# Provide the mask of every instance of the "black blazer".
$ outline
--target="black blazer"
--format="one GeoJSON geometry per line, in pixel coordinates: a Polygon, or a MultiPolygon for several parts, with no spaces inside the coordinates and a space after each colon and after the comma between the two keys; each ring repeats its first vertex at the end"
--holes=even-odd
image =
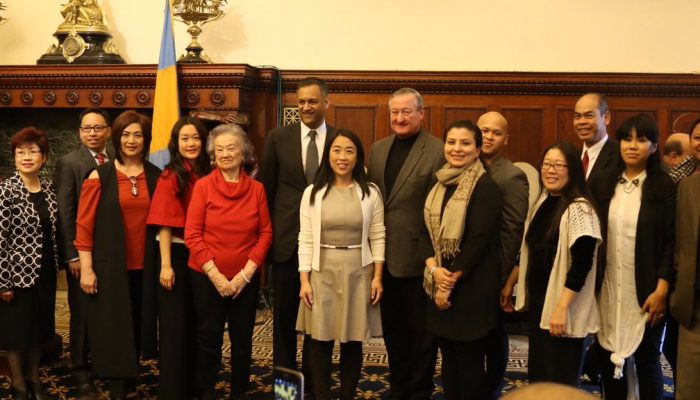
{"type": "MultiPolygon", "coordinates": [[[[60,253],[62,264],[72,259],[78,258],[78,253],[73,244],[75,237],[77,210],[82,184],[88,173],[97,167],[97,162],[88,148],[81,144],[77,149],[68,153],[59,159],[56,165],[53,180],[55,185],[59,211],[59,221],[58,226],[61,239],[60,253]]],[[[109,160],[114,160],[114,155],[108,151],[109,160]]]]}
{"type": "Polygon", "coordinates": [[[477,182],[467,207],[467,217],[460,247],[460,252],[447,268],[452,271],[462,271],[463,275],[456,284],[450,297],[452,306],[444,311],[437,308],[433,300],[429,302],[426,318],[427,329],[438,336],[452,340],[475,340],[485,337],[495,326],[498,313],[500,288],[500,257],[499,232],[502,209],[502,195],[500,189],[488,174],[484,174],[477,182]]]}
{"type": "MultiPolygon", "coordinates": [[[[636,231],[635,246],[635,279],[638,302],[641,308],[649,295],[656,289],[658,279],[662,278],[670,283],[674,281],[675,273],[674,264],[676,199],[676,188],[669,176],[661,171],[647,177],[643,190],[636,231]],[[654,196],[645,188],[653,181],[658,181],[661,193],[654,196]]],[[[599,215],[604,236],[607,236],[608,218],[610,202],[619,179],[609,179],[601,200],[601,211],[599,215]]],[[[606,252],[601,250],[603,263],[605,267],[606,252]]]]}
{"type": "MultiPolygon", "coordinates": [[[[13,176],[0,183],[0,291],[6,291],[15,288],[26,288],[34,286],[39,276],[42,258],[41,246],[43,234],[40,218],[33,204],[29,199],[29,192],[23,183],[17,171],[13,176]]],[[[52,237],[56,267],[58,270],[58,251],[56,237],[57,206],[55,190],[50,181],[40,178],[41,189],[45,194],[52,222],[52,237]]]]}
{"type": "Polygon", "coordinates": [[[609,186],[611,179],[616,182],[619,175],[620,166],[622,162],[620,154],[619,144],[610,137],[604,144],[592,169],[586,181],[591,196],[597,211],[604,210],[608,211],[604,204],[601,203],[608,194],[609,186]]]}
{"type": "MultiPolygon", "coordinates": [[[[298,238],[300,226],[299,219],[299,212],[302,195],[307,185],[302,162],[301,131],[301,122],[273,129],[269,132],[266,138],[261,170],[261,180],[265,188],[273,226],[272,261],[280,263],[285,262],[295,255],[298,244],[298,238]]],[[[326,141],[337,130],[327,124],[326,141]]]]}

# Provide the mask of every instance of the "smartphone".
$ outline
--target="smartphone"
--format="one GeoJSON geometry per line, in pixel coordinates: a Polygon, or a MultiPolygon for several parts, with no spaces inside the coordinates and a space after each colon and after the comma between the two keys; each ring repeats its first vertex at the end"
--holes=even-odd
{"type": "Polygon", "coordinates": [[[302,400],[304,397],[304,377],[302,373],[282,367],[275,366],[273,370],[273,384],[274,400],[302,400]]]}

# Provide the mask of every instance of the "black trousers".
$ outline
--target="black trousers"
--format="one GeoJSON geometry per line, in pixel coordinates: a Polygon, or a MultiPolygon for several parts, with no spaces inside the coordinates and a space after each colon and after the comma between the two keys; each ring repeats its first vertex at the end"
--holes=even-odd
{"type": "Polygon", "coordinates": [[[486,352],[486,343],[485,339],[470,341],[455,341],[438,337],[437,342],[442,355],[442,377],[445,400],[481,400],[490,397],[487,393],[486,374],[484,366],[484,359],[486,352]]]}
{"type": "Polygon", "coordinates": [[[69,270],[66,270],[66,278],[68,289],[68,303],[70,312],[69,329],[69,344],[71,363],[71,368],[73,377],[77,382],[82,383],[89,382],[91,374],[89,360],[89,349],[87,335],[87,323],[83,305],[82,304],[82,291],[79,280],[72,275],[69,270]]]}
{"type": "Polygon", "coordinates": [[[189,257],[189,252],[185,245],[180,243],[171,243],[171,264],[175,274],[175,286],[169,291],[158,285],[159,343],[159,375],[158,398],[167,399],[191,399],[194,387],[193,383],[195,371],[195,323],[193,310],[190,280],[190,270],[187,265],[189,257]]]}
{"type": "MultiPolygon", "coordinates": [[[[298,369],[296,361],[297,345],[297,339],[296,322],[299,304],[300,280],[298,269],[298,257],[295,251],[290,259],[283,263],[274,263],[272,274],[273,296],[273,366],[280,366],[294,370],[298,369]]],[[[302,371],[305,376],[305,385],[311,388],[311,373],[308,364],[308,345],[309,337],[305,335],[303,344],[302,357],[302,371]]]]}
{"type": "Polygon", "coordinates": [[[433,378],[437,353],[437,348],[433,335],[428,332],[426,326],[426,296],[422,286],[422,277],[398,278],[391,275],[385,267],[383,277],[384,295],[381,300],[381,312],[384,340],[388,356],[390,377],[391,399],[430,399],[434,388],[433,378]]]}
{"type": "MultiPolygon", "coordinates": [[[[677,373],[676,371],[678,352],[679,323],[670,313],[666,313],[666,329],[663,344],[663,353],[673,371],[674,383],[674,387],[676,387],[676,377],[677,373]]],[[[666,310],[670,310],[669,305],[666,310]]]]}
{"type": "MultiPolygon", "coordinates": [[[[131,308],[131,312],[134,342],[137,359],[139,363],[141,352],[142,299],[143,297],[143,270],[128,270],[127,275],[129,287],[129,295],[131,308]]],[[[135,389],[137,376],[132,378],[109,378],[107,385],[108,389],[111,393],[111,397],[121,399],[126,398],[127,394],[135,389]]]]}
{"type": "MultiPolygon", "coordinates": [[[[652,328],[647,327],[640,345],[634,353],[634,360],[638,378],[640,400],[663,400],[663,379],[660,361],[661,345],[661,339],[664,327],[660,325],[652,328]]],[[[604,395],[606,400],[625,400],[627,396],[627,375],[623,373],[622,379],[614,379],[614,366],[610,359],[611,353],[598,345],[598,350],[600,354],[604,395]]]]}
{"type": "MultiPolygon", "coordinates": [[[[320,341],[310,338],[306,344],[308,348],[309,363],[313,380],[313,393],[316,400],[328,400],[332,399],[331,392],[332,382],[331,378],[332,368],[332,354],[334,341],[320,341]]],[[[341,400],[350,400],[354,399],[357,386],[360,377],[362,365],[362,342],[356,341],[351,341],[344,343],[340,343],[340,364],[341,400]]]]}
{"type": "Polygon", "coordinates": [[[551,336],[548,330],[539,329],[539,318],[534,322],[530,321],[528,361],[528,377],[530,382],[554,382],[577,387],[579,383],[584,350],[584,338],[564,338],[551,336]]]}
{"type": "Polygon", "coordinates": [[[509,358],[509,340],[506,331],[506,314],[501,310],[499,310],[496,325],[487,337],[485,342],[486,348],[486,388],[488,397],[495,400],[501,397],[501,392],[509,358]]]}
{"type": "Polygon", "coordinates": [[[260,281],[259,274],[252,276],[251,281],[235,299],[228,297],[221,297],[207,276],[201,273],[192,271],[190,278],[195,313],[196,327],[196,385],[201,399],[214,399],[214,388],[217,381],[221,362],[221,352],[225,324],[228,322],[228,332],[231,345],[231,394],[241,394],[248,390],[251,371],[252,349],[252,340],[260,281]]]}

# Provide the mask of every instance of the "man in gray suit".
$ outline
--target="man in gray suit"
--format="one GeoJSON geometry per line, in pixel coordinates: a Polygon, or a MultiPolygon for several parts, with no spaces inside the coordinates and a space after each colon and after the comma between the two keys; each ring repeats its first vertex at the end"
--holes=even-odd
{"type": "MultiPolygon", "coordinates": [[[[300,279],[298,271],[298,256],[299,212],[302,195],[306,187],[312,183],[321,159],[326,139],[336,131],[325,123],[325,114],[329,106],[328,87],[321,79],[310,77],[299,81],[297,88],[297,103],[301,122],[277,128],[269,132],[266,138],[261,170],[261,180],[264,184],[273,225],[273,243],[268,259],[272,261],[273,313],[273,365],[296,369],[296,350],[297,340],[295,327],[299,303],[300,279]]],[[[310,378],[306,364],[306,352],[302,364],[305,375],[310,378]]]]}
{"type": "MultiPolygon", "coordinates": [[[[484,114],[479,118],[477,124],[482,132],[483,141],[480,158],[491,177],[498,186],[503,196],[503,207],[500,230],[501,266],[501,284],[504,289],[502,294],[505,298],[513,295],[505,290],[509,285],[504,285],[515,265],[522,239],[525,221],[528,210],[529,185],[525,173],[508,159],[503,156],[509,138],[507,121],[500,113],[492,111],[484,114]]],[[[494,399],[499,398],[507,366],[509,346],[508,339],[505,329],[505,315],[501,311],[496,327],[488,336],[486,354],[488,394],[494,399]]]]}
{"type": "Polygon", "coordinates": [[[391,399],[429,399],[433,390],[433,378],[436,354],[434,339],[428,332],[425,325],[426,296],[422,288],[424,264],[418,250],[421,240],[430,240],[421,234],[424,224],[423,213],[425,198],[434,180],[434,174],[445,162],[443,152],[443,142],[420,128],[424,113],[422,96],[414,89],[402,88],[393,93],[389,100],[390,121],[393,134],[377,142],[371,147],[369,158],[369,178],[380,187],[385,204],[386,246],[386,260],[383,278],[384,296],[381,301],[383,333],[389,360],[391,399]]]}
{"type": "Polygon", "coordinates": [[[73,244],[75,237],[76,218],[80,193],[83,181],[91,170],[113,158],[113,154],[107,152],[106,145],[111,133],[109,122],[109,116],[105,110],[90,107],[81,113],[79,132],[81,144],[78,148],[59,159],[56,165],[54,179],[59,209],[59,229],[61,240],[61,259],[67,266],[68,299],[70,310],[70,341],[71,367],[80,398],[89,398],[97,393],[91,381],[88,352],[86,321],[79,299],[81,295],[80,282],[80,265],[78,253],[73,244]]]}

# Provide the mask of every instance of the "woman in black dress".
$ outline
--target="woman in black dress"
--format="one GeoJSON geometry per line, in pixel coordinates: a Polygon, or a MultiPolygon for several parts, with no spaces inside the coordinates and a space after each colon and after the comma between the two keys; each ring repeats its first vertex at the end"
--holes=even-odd
{"type": "Polygon", "coordinates": [[[446,399],[483,399],[486,395],[484,360],[486,347],[485,339],[496,323],[499,300],[499,273],[498,230],[502,208],[502,196],[498,187],[485,170],[478,157],[481,149],[482,137],[480,129],[470,121],[456,121],[446,128],[444,151],[447,164],[436,172],[438,182],[431,190],[425,202],[424,217],[432,246],[425,255],[425,278],[429,292],[430,280],[434,281],[436,290],[433,301],[428,306],[426,320],[428,330],[435,335],[442,354],[442,379],[446,399]]]}
{"type": "Polygon", "coordinates": [[[35,128],[29,127],[21,130],[11,138],[11,146],[16,168],[15,174],[0,184],[0,297],[0,348],[8,350],[8,358],[13,380],[12,392],[15,399],[48,399],[39,382],[40,347],[54,337],[54,318],[56,279],[58,267],[56,236],[57,203],[55,191],[50,181],[40,177],[39,173],[47,159],[49,151],[47,134],[35,128]]]}

